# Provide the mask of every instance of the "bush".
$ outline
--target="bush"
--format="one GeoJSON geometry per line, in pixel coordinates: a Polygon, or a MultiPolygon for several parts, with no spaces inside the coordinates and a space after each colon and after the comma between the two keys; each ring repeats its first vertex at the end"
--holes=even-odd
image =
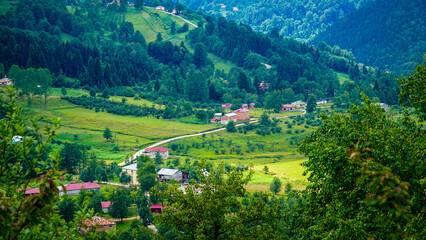
{"type": "Polygon", "coordinates": [[[293,132],[291,130],[287,130],[287,133],[290,134],[293,132]]]}

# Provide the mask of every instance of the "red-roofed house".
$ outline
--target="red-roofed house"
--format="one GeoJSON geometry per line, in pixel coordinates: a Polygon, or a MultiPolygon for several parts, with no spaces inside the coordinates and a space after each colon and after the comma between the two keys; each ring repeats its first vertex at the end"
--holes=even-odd
{"type": "Polygon", "coordinates": [[[156,10],[160,10],[164,11],[165,10],[164,6],[159,6],[155,7],[156,10]]]}
{"type": "Polygon", "coordinates": [[[108,213],[109,207],[112,205],[110,201],[105,201],[107,202],[101,202],[102,211],[105,213],[108,213]]]}
{"type": "Polygon", "coordinates": [[[26,195],[28,195],[39,194],[40,192],[39,188],[33,188],[29,189],[26,189],[24,193],[26,195]]]}
{"type": "Polygon", "coordinates": [[[104,217],[95,216],[91,218],[93,220],[87,219],[85,220],[80,223],[79,226],[78,230],[82,235],[86,235],[88,231],[93,228],[97,231],[106,231],[112,228],[116,230],[116,223],[113,221],[109,219],[104,217]]]}
{"type": "Polygon", "coordinates": [[[221,119],[220,117],[216,117],[211,119],[211,123],[220,123],[221,119]]]}
{"type": "Polygon", "coordinates": [[[9,78],[5,77],[6,78],[0,79],[0,85],[13,85],[13,83],[9,78]]]}
{"type": "Polygon", "coordinates": [[[151,213],[162,213],[162,204],[154,204],[150,207],[151,213]]]}
{"type": "Polygon", "coordinates": [[[224,104],[222,106],[223,111],[224,110],[229,110],[231,108],[232,104],[228,103],[224,104]]]}
{"type": "MultiPolygon", "coordinates": [[[[92,191],[96,191],[100,192],[101,191],[101,187],[97,184],[93,183],[72,183],[65,185],[65,186],[68,195],[77,195],[80,193],[81,189],[84,189],[92,191]]],[[[61,188],[60,191],[59,196],[65,195],[61,188]]]]}
{"type": "Polygon", "coordinates": [[[157,147],[155,148],[146,148],[144,153],[151,158],[155,158],[155,157],[158,152],[163,159],[167,159],[169,156],[169,149],[162,147],[157,147]]]}
{"type": "Polygon", "coordinates": [[[250,120],[250,117],[249,110],[245,108],[242,108],[238,109],[232,112],[234,113],[238,116],[236,116],[237,121],[245,121],[250,120]]]}

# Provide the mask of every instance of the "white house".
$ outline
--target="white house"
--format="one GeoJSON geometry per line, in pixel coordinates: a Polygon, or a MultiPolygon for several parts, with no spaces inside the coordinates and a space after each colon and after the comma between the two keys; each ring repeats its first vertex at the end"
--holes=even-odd
{"type": "Polygon", "coordinates": [[[169,156],[169,149],[162,147],[158,147],[154,148],[146,148],[144,154],[150,157],[151,158],[155,158],[158,152],[163,159],[167,159],[169,156]]]}
{"type": "Polygon", "coordinates": [[[318,98],[316,100],[316,104],[323,104],[327,103],[327,100],[326,99],[318,98]]]}
{"type": "Polygon", "coordinates": [[[163,168],[158,171],[158,176],[157,180],[160,181],[167,181],[171,180],[182,181],[184,176],[184,175],[182,172],[182,171],[175,169],[169,169],[163,168]]]}

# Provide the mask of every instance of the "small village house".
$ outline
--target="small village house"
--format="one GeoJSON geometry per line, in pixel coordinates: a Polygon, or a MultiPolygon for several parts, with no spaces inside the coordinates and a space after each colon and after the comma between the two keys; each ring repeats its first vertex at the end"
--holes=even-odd
{"type": "Polygon", "coordinates": [[[139,184],[137,178],[137,163],[135,163],[130,165],[129,165],[122,168],[122,172],[124,172],[131,176],[131,183],[135,185],[139,184]]]}
{"type": "MultiPolygon", "coordinates": [[[[78,195],[82,189],[85,189],[94,192],[100,192],[102,187],[97,184],[88,182],[86,183],[72,183],[65,185],[66,190],[68,195],[78,195]]],[[[60,186],[59,189],[60,189],[59,196],[63,196],[65,194],[64,191],[63,192],[60,186]]]]}
{"type": "Polygon", "coordinates": [[[332,103],[333,102],[333,98],[326,98],[327,103],[332,103]]]}
{"type": "Polygon", "coordinates": [[[221,122],[221,118],[220,117],[217,117],[210,119],[210,122],[213,123],[220,123],[221,122]]]}
{"type": "Polygon", "coordinates": [[[221,118],[221,124],[227,124],[231,121],[236,122],[237,120],[237,114],[235,113],[230,113],[223,115],[221,118]]]}
{"type": "Polygon", "coordinates": [[[290,104],[295,105],[296,105],[296,108],[305,108],[307,104],[305,103],[307,102],[299,101],[301,100],[297,101],[290,104]]]}
{"type": "Polygon", "coordinates": [[[87,219],[81,222],[79,225],[78,231],[84,236],[92,229],[99,232],[100,231],[106,231],[112,229],[116,229],[116,223],[113,221],[109,219],[104,217],[95,216],[90,219],[87,219]]]}
{"type": "Polygon", "coordinates": [[[13,83],[9,78],[5,77],[5,78],[0,79],[0,85],[5,85],[9,86],[14,84],[13,83]]]}
{"type": "Polygon", "coordinates": [[[157,10],[165,11],[163,10],[165,10],[164,6],[158,6],[154,8],[157,10]]]}
{"type": "Polygon", "coordinates": [[[187,180],[188,178],[188,174],[179,170],[175,169],[171,169],[163,168],[158,171],[158,175],[157,180],[163,182],[174,180],[179,182],[183,182],[187,180]]]}
{"type": "Polygon", "coordinates": [[[249,105],[249,109],[254,109],[255,107],[255,103],[250,103],[249,105]]]}
{"type": "Polygon", "coordinates": [[[245,108],[242,108],[235,110],[232,112],[236,114],[236,117],[237,121],[245,121],[250,120],[250,117],[249,110],[245,108]]]}
{"type": "Polygon", "coordinates": [[[242,104],[242,108],[248,109],[249,107],[249,105],[247,104],[242,104]]]}
{"type": "Polygon", "coordinates": [[[108,213],[110,206],[111,208],[111,202],[109,201],[105,201],[107,202],[101,202],[102,211],[105,213],[108,213]]]}
{"type": "Polygon", "coordinates": [[[162,159],[167,159],[169,156],[169,149],[162,147],[157,147],[155,148],[145,148],[145,150],[144,154],[150,157],[151,158],[155,158],[157,154],[161,154],[160,155],[162,159]]]}
{"type": "Polygon", "coordinates": [[[283,105],[282,106],[281,112],[282,111],[288,112],[292,112],[296,111],[296,105],[292,104],[285,104],[283,105]]]}
{"type": "Polygon", "coordinates": [[[327,103],[327,100],[326,99],[318,98],[316,100],[316,104],[319,105],[319,104],[323,104],[327,103]]]}
{"type": "Polygon", "coordinates": [[[387,105],[389,104],[383,103],[376,103],[376,105],[380,106],[380,108],[384,109],[386,112],[390,110],[389,106],[387,105]]]}
{"type": "Polygon", "coordinates": [[[162,204],[152,204],[154,205],[150,206],[150,209],[151,213],[160,214],[162,213],[162,208],[163,208],[162,204]]]}
{"type": "Polygon", "coordinates": [[[223,104],[222,107],[223,110],[230,110],[230,109],[232,105],[233,104],[227,103],[225,104],[223,104]]]}
{"type": "MultiPolygon", "coordinates": [[[[71,183],[64,186],[67,191],[67,195],[77,195],[80,193],[81,189],[85,189],[94,192],[99,192],[101,191],[101,187],[97,184],[93,183],[71,183]]],[[[24,194],[27,195],[39,194],[41,189],[37,188],[31,188],[25,190],[24,194]]],[[[65,193],[62,187],[60,185],[58,188],[59,192],[59,196],[63,196],[65,193]]]]}

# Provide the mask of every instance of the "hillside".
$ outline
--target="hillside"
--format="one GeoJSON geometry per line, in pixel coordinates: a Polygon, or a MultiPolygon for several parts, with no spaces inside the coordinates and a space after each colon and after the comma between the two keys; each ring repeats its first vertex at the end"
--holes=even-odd
{"type": "Polygon", "coordinates": [[[423,61],[423,56],[426,52],[426,18],[424,12],[426,8],[426,2],[422,0],[405,1],[393,0],[379,0],[368,3],[360,9],[349,14],[316,37],[314,43],[323,41],[330,45],[338,45],[342,48],[351,50],[355,55],[357,60],[371,66],[375,66],[398,73],[405,73],[410,72],[412,68],[423,61]]]}
{"type": "Polygon", "coordinates": [[[311,1],[283,0],[261,1],[247,0],[249,1],[240,1],[236,0],[226,1],[215,0],[211,1],[201,0],[182,0],[181,2],[191,9],[200,10],[214,16],[224,16],[229,20],[233,19],[239,22],[250,25],[254,30],[266,33],[270,32],[275,27],[282,36],[307,41],[312,40],[320,32],[325,30],[351,12],[362,7],[367,2],[372,0],[355,0],[349,1],[329,0],[311,1]]]}

